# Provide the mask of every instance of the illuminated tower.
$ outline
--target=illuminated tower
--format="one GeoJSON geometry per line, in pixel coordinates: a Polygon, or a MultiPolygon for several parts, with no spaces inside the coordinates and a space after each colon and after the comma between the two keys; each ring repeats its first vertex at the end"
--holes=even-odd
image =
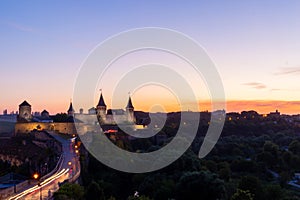
{"type": "Polygon", "coordinates": [[[103,92],[101,92],[99,101],[97,107],[96,105],[97,116],[100,123],[104,123],[106,119],[106,111],[107,107],[104,101],[104,99],[102,93],[103,92]]]}
{"type": "Polygon", "coordinates": [[[134,121],[134,107],[133,107],[131,98],[129,95],[129,99],[126,107],[126,113],[128,122],[130,122],[134,123],[135,119],[134,121]]]}
{"type": "Polygon", "coordinates": [[[23,103],[19,105],[19,114],[18,119],[22,121],[26,120],[27,121],[31,121],[32,117],[31,110],[31,105],[26,101],[23,102],[23,103]]]}

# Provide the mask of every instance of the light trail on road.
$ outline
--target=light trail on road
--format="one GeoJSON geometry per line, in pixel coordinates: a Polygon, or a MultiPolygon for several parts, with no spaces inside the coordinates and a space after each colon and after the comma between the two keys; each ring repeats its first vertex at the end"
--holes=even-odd
{"type": "Polygon", "coordinates": [[[33,185],[29,188],[7,199],[10,200],[21,200],[44,199],[49,199],[53,194],[55,192],[59,189],[59,183],[68,180],[72,181],[73,175],[78,171],[80,171],[80,166],[77,154],[76,154],[73,146],[75,141],[74,138],[66,140],[55,133],[50,133],[53,137],[62,144],[62,160],[59,165],[56,173],[49,177],[44,180],[40,179],[38,185],[33,185]],[[48,191],[48,193],[46,192],[43,193],[43,191],[48,191]]]}
{"type": "Polygon", "coordinates": [[[16,200],[21,198],[25,196],[46,186],[53,182],[55,180],[59,178],[65,174],[68,173],[69,169],[62,169],[61,171],[48,178],[47,179],[40,183],[40,187],[39,185],[35,185],[34,187],[28,189],[17,195],[13,197],[9,198],[9,200],[16,200]]]}

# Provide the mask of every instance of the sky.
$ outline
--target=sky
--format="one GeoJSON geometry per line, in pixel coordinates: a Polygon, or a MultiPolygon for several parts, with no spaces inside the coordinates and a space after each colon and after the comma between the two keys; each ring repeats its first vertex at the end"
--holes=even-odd
{"type": "MultiPolygon", "coordinates": [[[[267,113],[276,109],[287,114],[300,113],[300,87],[299,83],[300,71],[300,0],[279,0],[249,0],[241,1],[235,0],[221,1],[178,1],[174,0],[158,1],[143,1],[139,0],[123,1],[25,1],[5,0],[0,2],[0,67],[1,71],[0,86],[0,112],[6,108],[9,112],[18,110],[18,105],[25,99],[32,105],[33,111],[47,110],[52,114],[66,111],[73,94],[73,88],[82,64],[92,50],[100,43],[111,36],[130,29],[146,27],[162,27],[182,32],[197,41],[205,50],[216,66],[222,80],[227,101],[227,111],[257,110],[262,113],[267,113]]],[[[165,88],[160,88],[147,86],[144,90],[136,88],[127,88],[131,93],[134,105],[136,110],[146,110],[158,104],[166,107],[162,110],[171,111],[176,110],[176,99],[169,90],[164,92],[165,88]]],[[[209,92],[203,90],[191,81],[192,87],[196,91],[201,111],[209,108],[209,92]]],[[[110,79],[95,86],[102,89],[109,108],[111,106],[112,96],[110,79]]],[[[116,106],[125,108],[128,95],[126,90],[125,97],[116,102],[116,106]]],[[[111,73],[115,74],[123,67],[116,64],[111,73]]],[[[95,92],[94,98],[96,103],[99,93],[95,92]]],[[[180,68],[182,64],[172,63],[180,68]]],[[[86,111],[88,106],[83,106],[86,111]]],[[[187,72],[187,76],[193,73],[187,72]]]]}

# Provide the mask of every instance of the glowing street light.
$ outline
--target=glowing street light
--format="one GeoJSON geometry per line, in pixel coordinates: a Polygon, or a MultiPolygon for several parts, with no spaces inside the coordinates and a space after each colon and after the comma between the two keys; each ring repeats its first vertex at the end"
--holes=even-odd
{"type": "Polygon", "coordinates": [[[40,200],[42,200],[42,188],[40,180],[40,176],[37,172],[33,174],[33,177],[34,179],[39,181],[38,185],[40,188],[40,200]]]}
{"type": "Polygon", "coordinates": [[[38,180],[39,176],[39,174],[37,172],[33,174],[33,178],[36,180],[38,180]]]}

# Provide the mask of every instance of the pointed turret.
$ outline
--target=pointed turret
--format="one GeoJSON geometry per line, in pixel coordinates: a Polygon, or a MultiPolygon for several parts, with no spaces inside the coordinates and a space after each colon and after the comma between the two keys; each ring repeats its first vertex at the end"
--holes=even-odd
{"type": "Polygon", "coordinates": [[[75,111],[73,107],[72,102],[70,102],[70,104],[69,108],[67,112],[68,112],[68,116],[74,116],[74,113],[75,111]]]}
{"type": "Polygon", "coordinates": [[[133,123],[134,123],[135,120],[134,115],[134,108],[132,102],[131,97],[129,94],[128,104],[127,102],[126,110],[127,118],[128,122],[133,123]]]}
{"type": "Polygon", "coordinates": [[[106,119],[106,108],[107,108],[105,103],[104,100],[102,93],[102,92],[100,89],[101,92],[99,101],[97,107],[96,105],[96,110],[98,119],[101,124],[105,123],[106,119]]]}
{"type": "Polygon", "coordinates": [[[24,106],[28,106],[31,107],[31,106],[26,100],[22,102],[19,106],[20,107],[24,106]]]}
{"type": "Polygon", "coordinates": [[[102,93],[103,92],[101,92],[99,101],[97,107],[101,106],[106,107],[106,105],[104,101],[104,99],[102,93]]]}
{"type": "Polygon", "coordinates": [[[129,95],[129,99],[127,104],[126,109],[134,109],[134,107],[133,107],[131,98],[129,95]]]}

